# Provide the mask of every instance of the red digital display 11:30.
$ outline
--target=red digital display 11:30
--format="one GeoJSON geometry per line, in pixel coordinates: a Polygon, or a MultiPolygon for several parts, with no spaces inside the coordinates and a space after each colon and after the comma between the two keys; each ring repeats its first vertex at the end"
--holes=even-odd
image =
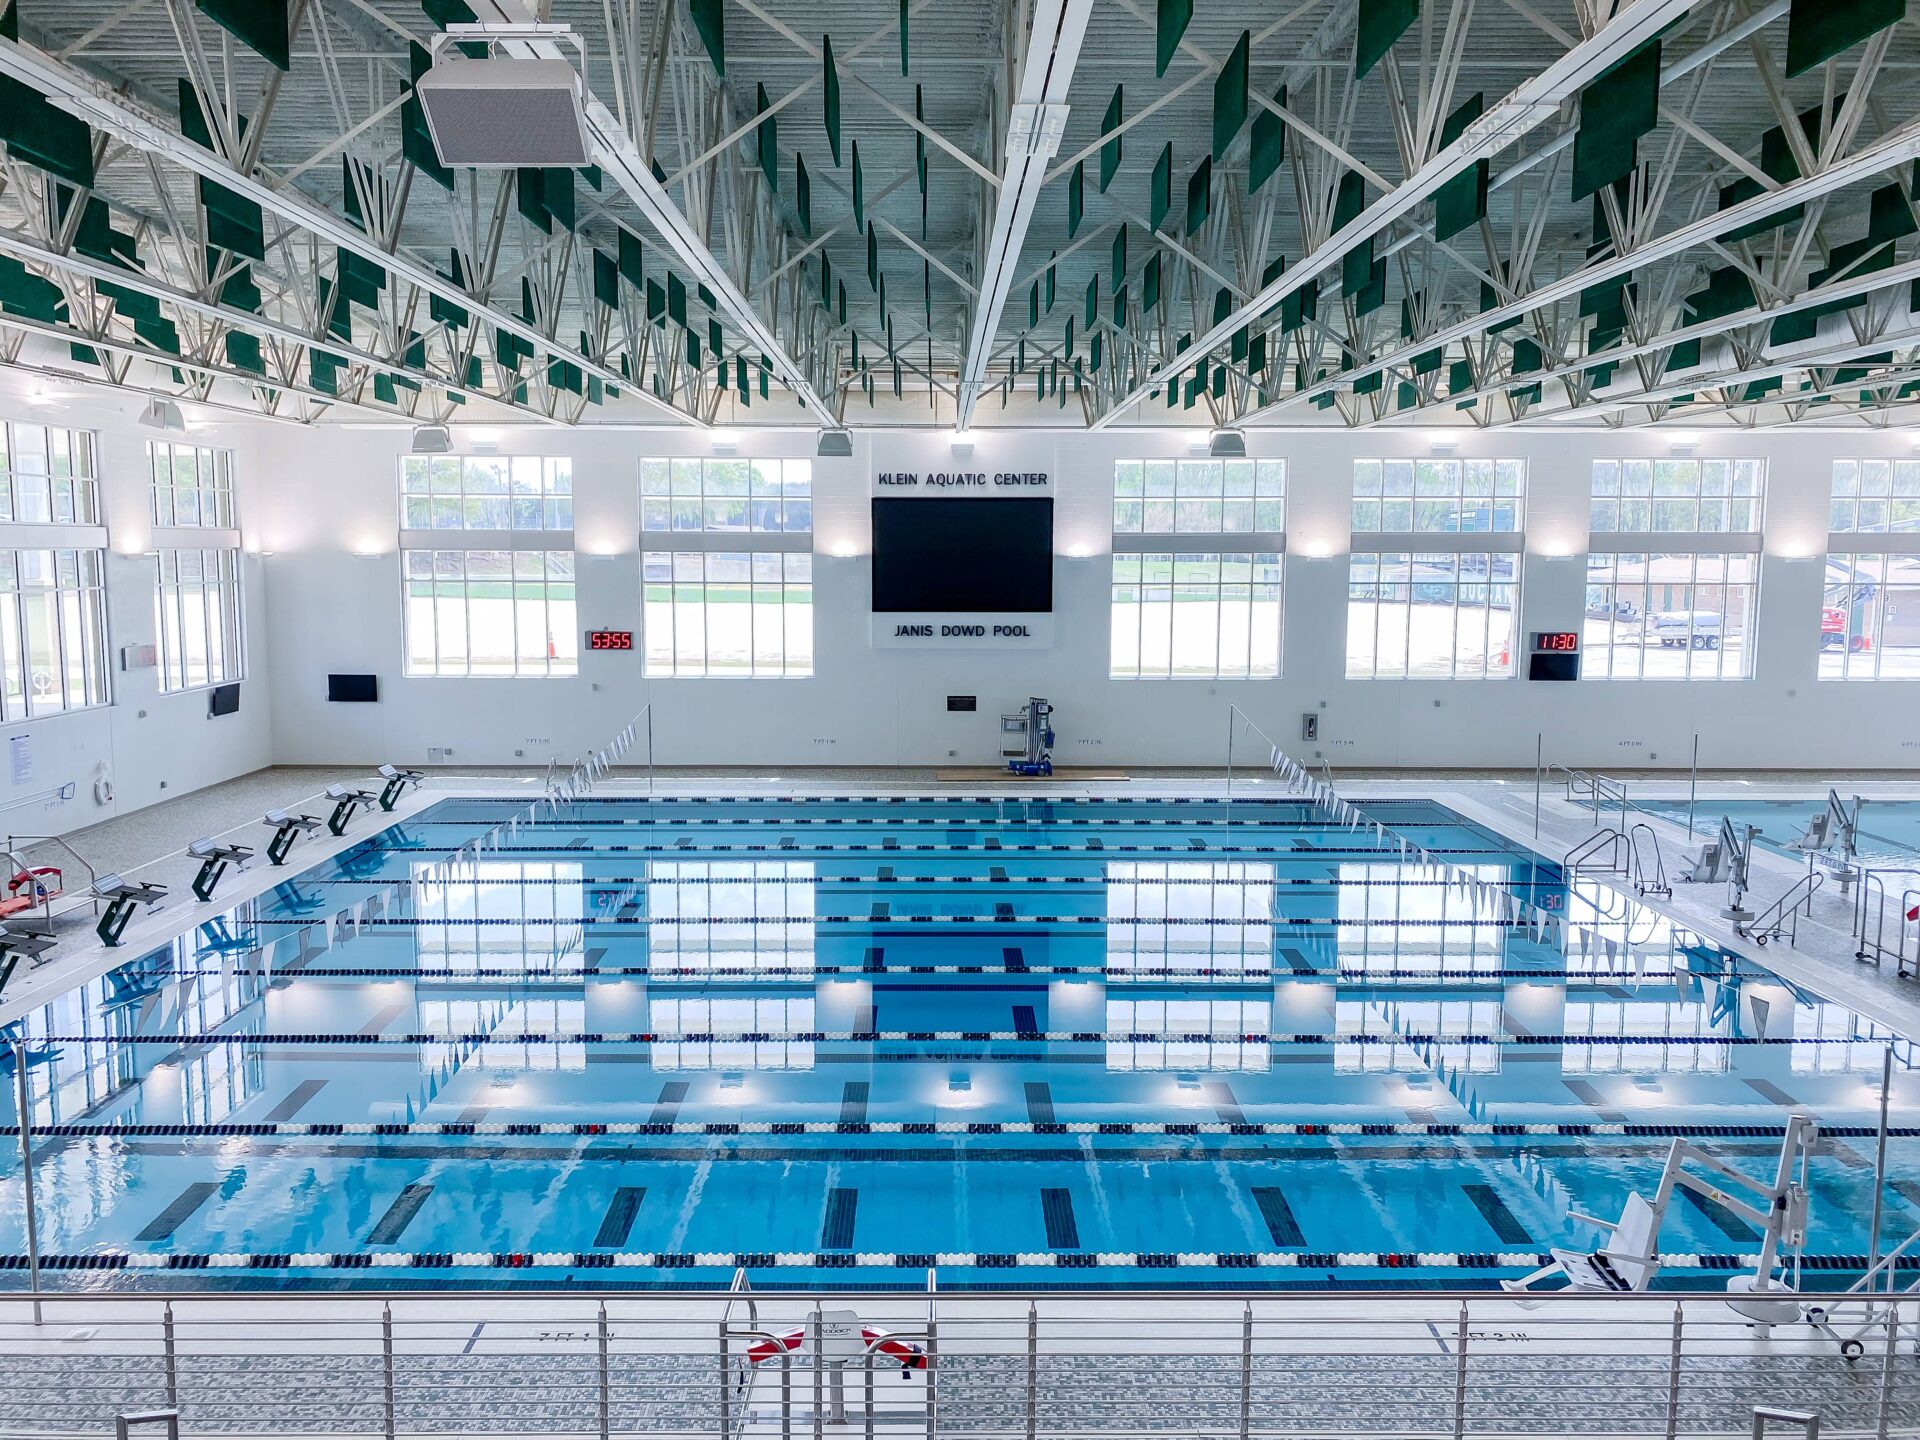
{"type": "Polygon", "coordinates": [[[633,631],[589,630],[586,635],[586,648],[590,651],[631,651],[633,647],[633,631]]]}
{"type": "Polygon", "coordinates": [[[1550,653],[1577,652],[1579,648],[1579,632],[1533,632],[1533,650],[1538,653],[1550,653]]]}

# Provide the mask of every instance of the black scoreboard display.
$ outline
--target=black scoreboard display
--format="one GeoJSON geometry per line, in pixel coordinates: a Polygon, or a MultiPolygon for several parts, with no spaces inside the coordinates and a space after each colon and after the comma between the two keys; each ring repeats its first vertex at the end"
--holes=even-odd
{"type": "Polygon", "coordinates": [[[1529,680],[1548,681],[1573,681],[1580,677],[1580,634],[1576,631],[1532,632],[1528,674],[1529,680]]]}

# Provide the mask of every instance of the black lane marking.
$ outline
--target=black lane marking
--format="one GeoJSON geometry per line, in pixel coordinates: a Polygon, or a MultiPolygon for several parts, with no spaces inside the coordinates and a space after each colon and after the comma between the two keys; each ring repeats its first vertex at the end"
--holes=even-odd
{"type": "Polygon", "coordinates": [[[1573,1094],[1596,1112],[1601,1120],[1608,1123],[1627,1123],[1629,1118],[1626,1114],[1610,1107],[1600,1093],[1591,1083],[1580,1080],[1566,1080],[1562,1083],[1573,1094]]]}
{"type": "Polygon", "coordinates": [[[884,969],[884,947],[871,946],[865,947],[864,960],[864,968],[873,971],[880,971],[884,969]]]}
{"type": "Polygon", "coordinates": [[[1305,1238],[1280,1187],[1252,1187],[1251,1193],[1268,1231],[1272,1243],[1279,1247],[1296,1247],[1305,1245],[1305,1238]]]}
{"type": "Polygon", "coordinates": [[[1315,973],[1315,968],[1298,948],[1281,946],[1278,952],[1296,974],[1308,974],[1315,973]]]}
{"type": "Polygon", "coordinates": [[[300,1083],[277,1105],[262,1117],[263,1121],[270,1123],[290,1121],[328,1082],[323,1079],[308,1079],[300,1083]]]}
{"type": "Polygon", "coordinates": [[[384,1007],[373,1015],[359,1030],[360,1035],[373,1036],[379,1035],[409,1008],[405,1002],[395,1002],[384,1007]]]}
{"type": "Polygon", "coordinates": [[[870,1081],[849,1081],[844,1083],[840,1114],[840,1124],[865,1124],[867,1119],[870,1090],[870,1081]]]}
{"type": "Polygon", "coordinates": [[[1680,1193],[1711,1223],[1732,1241],[1755,1242],[1762,1237],[1739,1216],[1722,1204],[1688,1188],[1680,1187],[1680,1193]]]}
{"type": "Polygon", "coordinates": [[[187,1187],[182,1194],[135,1236],[138,1242],[153,1242],[170,1240],[178,1227],[220,1190],[219,1182],[195,1182],[187,1187]]]}
{"type": "Polygon", "coordinates": [[[858,1192],[850,1187],[829,1189],[820,1245],[821,1250],[845,1250],[852,1249],[858,1192]]]}
{"type": "Polygon", "coordinates": [[[583,969],[590,971],[596,971],[603,962],[607,952],[606,947],[597,947],[584,952],[583,969]]]}
{"type": "Polygon", "coordinates": [[[679,1081],[664,1082],[657,1102],[650,1115],[648,1124],[669,1125],[675,1123],[680,1108],[689,1090],[689,1082],[679,1081]]]}
{"type": "Polygon", "coordinates": [[[465,1125],[477,1125],[484,1122],[494,1107],[490,1102],[480,1101],[469,1105],[458,1113],[455,1123],[465,1125]]]}
{"type": "Polygon", "coordinates": [[[1797,1107],[1801,1103],[1778,1086],[1765,1079],[1745,1079],[1743,1083],[1773,1104],[1789,1108],[1797,1107]]]}
{"type": "Polygon", "coordinates": [[[1051,1094],[1050,1085],[1045,1082],[1026,1082],[1025,1087],[1025,1098],[1029,1122],[1036,1125],[1051,1125],[1056,1123],[1054,1103],[1051,1094]]]}
{"type": "Polygon", "coordinates": [[[1230,1085],[1224,1081],[1211,1081],[1206,1083],[1205,1090],[1209,1101],[1221,1122],[1231,1125],[1246,1124],[1246,1118],[1230,1085]]]}
{"type": "Polygon", "coordinates": [[[867,1005],[856,1009],[853,1017],[852,1030],[857,1033],[872,1033],[877,1031],[877,1005],[867,1005]]]}
{"type": "Polygon", "coordinates": [[[1465,1184],[1461,1187],[1501,1242],[1508,1244],[1534,1246],[1533,1238],[1492,1187],[1483,1183],[1465,1184]]]}
{"type": "Polygon", "coordinates": [[[1072,1203],[1071,1192],[1064,1188],[1042,1188],[1040,1192],[1047,1247],[1051,1250],[1079,1250],[1081,1245],[1072,1203]]]}
{"type": "Polygon", "coordinates": [[[402,1234],[432,1192],[433,1186],[419,1183],[407,1184],[370,1233],[366,1243],[370,1245],[391,1245],[399,1243],[402,1234]]]}
{"type": "Polygon", "coordinates": [[[1035,1007],[1027,1005],[1016,1005],[1012,1007],[1013,1027],[1016,1031],[1024,1033],[1035,1033],[1039,1031],[1035,1007]]]}
{"type": "Polygon", "coordinates": [[[1027,967],[1021,947],[1003,947],[1003,964],[1008,973],[1025,971],[1027,967]]]}
{"type": "Polygon", "coordinates": [[[645,1187],[618,1187],[599,1227],[592,1246],[597,1249],[616,1249],[624,1247],[646,1192],[645,1187]]]}

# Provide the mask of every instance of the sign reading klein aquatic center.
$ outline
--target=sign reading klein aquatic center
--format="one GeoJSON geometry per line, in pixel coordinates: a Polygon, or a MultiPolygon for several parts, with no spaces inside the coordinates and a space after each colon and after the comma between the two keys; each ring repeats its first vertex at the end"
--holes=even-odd
{"type": "Polygon", "coordinates": [[[874,478],[874,494],[879,495],[982,495],[1001,496],[1050,494],[1053,480],[1049,471],[876,471],[874,478]]]}

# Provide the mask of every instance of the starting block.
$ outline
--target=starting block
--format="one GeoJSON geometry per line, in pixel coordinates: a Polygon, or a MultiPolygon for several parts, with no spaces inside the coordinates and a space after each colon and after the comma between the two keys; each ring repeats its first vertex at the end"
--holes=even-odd
{"type": "Polygon", "coordinates": [[[189,843],[186,849],[188,855],[203,862],[191,888],[196,897],[203,902],[212,901],[214,890],[229,865],[242,865],[255,854],[252,848],[239,845],[223,845],[209,837],[189,843]]]}
{"type": "Polygon", "coordinates": [[[37,964],[41,955],[55,944],[53,931],[18,924],[0,925],[0,994],[2,994],[20,960],[24,957],[31,964],[37,964]]]}
{"type": "Polygon", "coordinates": [[[379,796],[379,806],[384,811],[391,812],[407,788],[419,786],[426,777],[423,771],[406,769],[389,764],[382,764],[376,772],[385,782],[379,796]]]}
{"type": "Polygon", "coordinates": [[[343,836],[347,826],[357,808],[378,803],[379,798],[374,792],[363,789],[355,789],[336,784],[328,787],[324,795],[335,804],[326,826],[334,836],[343,836]]]}
{"type": "Polygon", "coordinates": [[[319,829],[321,824],[317,817],[280,810],[271,810],[263,818],[263,823],[275,828],[275,834],[265,850],[269,861],[274,867],[284,864],[288,853],[300,836],[319,829]]]}
{"type": "Polygon", "coordinates": [[[93,887],[93,894],[97,899],[108,902],[95,931],[106,947],[116,947],[135,909],[141,906],[154,907],[168,893],[164,886],[127,880],[115,873],[99,876],[93,887]]]}

